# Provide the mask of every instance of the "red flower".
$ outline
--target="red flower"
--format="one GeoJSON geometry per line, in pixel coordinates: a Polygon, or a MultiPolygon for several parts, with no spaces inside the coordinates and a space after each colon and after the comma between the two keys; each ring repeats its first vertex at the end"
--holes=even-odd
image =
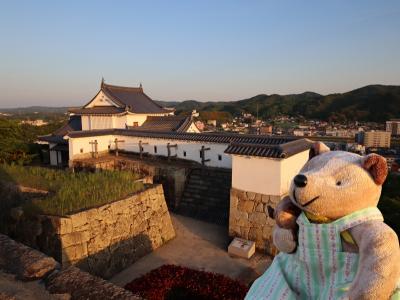
{"type": "Polygon", "coordinates": [[[126,285],[125,288],[149,300],[162,300],[166,299],[173,300],[184,299],[203,300],[207,299],[214,300],[230,300],[243,299],[248,291],[248,287],[239,281],[227,277],[220,274],[195,270],[179,266],[171,265],[164,265],[159,268],[154,270],[143,276],[134,280],[126,285]]]}

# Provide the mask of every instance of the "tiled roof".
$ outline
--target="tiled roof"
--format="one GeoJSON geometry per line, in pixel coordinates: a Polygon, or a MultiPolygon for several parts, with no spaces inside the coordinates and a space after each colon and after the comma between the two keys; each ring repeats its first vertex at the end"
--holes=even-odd
{"type": "Polygon", "coordinates": [[[227,144],[227,148],[224,152],[228,154],[277,158],[286,158],[298,153],[309,149],[314,142],[307,139],[300,139],[293,137],[270,136],[254,135],[229,134],[213,133],[195,133],[173,132],[149,131],[126,129],[107,129],[103,130],[97,130],[74,132],[69,133],[70,138],[89,137],[94,137],[104,135],[114,135],[131,136],[147,138],[182,140],[197,142],[227,144]]]}
{"type": "Polygon", "coordinates": [[[74,131],[78,131],[82,130],[81,117],[79,116],[71,116],[67,123],[60,128],[54,131],[52,134],[38,137],[38,140],[51,143],[63,144],[67,144],[67,142],[63,137],[69,133],[74,131]]]}
{"type": "Polygon", "coordinates": [[[313,144],[312,141],[305,139],[297,139],[299,140],[290,141],[277,145],[262,144],[252,143],[240,143],[232,142],[224,152],[228,154],[240,155],[249,156],[270,157],[275,158],[286,158],[306,150],[310,149],[311,145],[313,144]]]}
{"type": "Polygon", "coordinates": [[[98,107],[87,108],[69,109],[69,112],[72,113],[80,115],[83,114],[88,115],[86,114],[94,115],[101,114],[99,115],[110,114],[119,114],[125,112],[125,110],[126,109],[113,106],[96,106],[98,107]]]}
{"type": "Polygon", "coordinates": [[[149,116],[146,120],[141,126],[137,127],[129,127],[129,129],[144,131],[150,131],[165,132],[163,131],[185,132],[191,126],[192,120],[190,116],[149,116]]]}
{"type": "Polygon", "coordinates": [[[224,133],[195,133],[148,131],[138,130],[134,129],[105,129],[71,132],[68,136],[72,138],[101,136],[104,135],[115,135],[132,136],[165,139],[171,139],[204,142],[213,143],[230,144],[231,142],[240,143],[260,144],[269,145],[278,145],[297,139],[294,137],[262,136],[263,135],[251,135],[224,133]]]}
{"type": "Polygon", "coordinates": [[[101,88],[102,91],[111,98],[124,107],[127,107],[130,112],[139,113],[166,113],[170,112],[159,105],[155,102],[148,96],[144,93],[142,87],[137,88],[131,87],[126,87],[110,85],[102,83],[101,88]]]}

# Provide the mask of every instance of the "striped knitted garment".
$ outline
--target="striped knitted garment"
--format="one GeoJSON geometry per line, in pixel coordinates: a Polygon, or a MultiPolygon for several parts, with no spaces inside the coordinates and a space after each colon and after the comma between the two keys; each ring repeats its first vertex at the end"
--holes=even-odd
{"type": "MultiPolygon", "coordinates": [[[[355,277],[358,267],[359,255],[355,253],[342,252],[342,246],[340,233],[364,222],[375,220],[383,221],[382,213],[375,207],[371,207],[353,213],[330,223],[322,224],[312,224],[302,212],[297,220],[299,227],[298,246],[295,254],[280,253],[275,257],[273,262],[264,274],[254,282],[245,299],[248,300],[271,299],[327,299],[331,300],[346,299],[346,293],[355,277]]],[[[400,292],[396,292],[391,299],[398,299],[400,292]]]]}

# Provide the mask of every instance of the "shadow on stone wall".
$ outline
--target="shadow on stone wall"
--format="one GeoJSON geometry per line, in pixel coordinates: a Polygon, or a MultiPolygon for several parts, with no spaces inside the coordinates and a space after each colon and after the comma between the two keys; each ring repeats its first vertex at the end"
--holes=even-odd
{"type": "Polygon", "coordinates": [[[144,191],[121,200],[64,217],[41,215],[31,215],[23,213],[18,217],[9,217],[6,234],[15,239],[52,257],[64,266],[75,265],[90,273],[103,278],[109,278],[135,262],[139,259],[176,236],[165,201],[162,185],[156,185],[144,191]]]}
{"type": "Polygon", "coordinates": [[[133,237],[116,243],[92,255],[90,255],[74,264],[76,266],[83,270],[100,277],[106,279],[110,278],[127,267],[154,250],[151,242],[149,238],[146,234],[140,234],[133,237]]]}
{"type": "MultiPolygon", "coordinates": [[[[107,279],[131,265],[144,256],[152,252],[154,248],[148,234],[141,233],[128,239],[122,240],[111,245],[97,252],[77,261],[70,257],[63,251],[62,246],[61,236],[56,233],[57,229],[50,220],[45,218],[35,217],[34,219],[26,220],[22,223],[16,224],[14,232],[9,232],[11,238],[15,238],[27,245],[40,251],[52,257],[60,263],[64,261],[63,267],[70,265],[69,261],[73,261],[73,264],[83,270],[102,278],[107,279]]],[[[79,256],[87,250],[84,245],[76,245],[74,256],[79,256]]]]}

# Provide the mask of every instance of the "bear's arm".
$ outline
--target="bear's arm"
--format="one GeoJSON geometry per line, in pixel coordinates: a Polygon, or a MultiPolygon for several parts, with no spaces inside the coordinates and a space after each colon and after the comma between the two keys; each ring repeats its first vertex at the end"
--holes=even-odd
{"type": "Polygon", "coordinates": [[[295,251],[297,247],[297,237],[295,233],[290,229],[286,229],[282,228],[277,225],[275,225],[273,229],[273,243],[280,252],[291,253],[295,251]]]}
{"type": "Polygon", "coordinates": [[[290,196],[286,196],[278,203],[275,209],[274,218],[276,222],[277,225],[282,228],[288,229],[292,229],[297,230],[297,225],[296,221],[301,212],[301,210],[292,203],[289,197],[290,196]]]}
{"type": "Polygon", "coordinates": [[[277,205],[274,211],[274,218],[276,222],[273,231],[273,242],[279,251],[283,252],[290,253],[294,252],[297,246],[297,236],[298,226],[296,222],[297,218],[301,211],[293,204],[288,196],[280,201],[277,205]]]}
{"type": "Polygon", "coordinates": [[[384,223],[380,221],[370,221],[350,229],[350,232],[358,246],[360,258],[358,270],[354,281],[348,293],[349,299],[361,299],[365,300],[374,299],[388,299],[393,291],[400,276],[400,253],[398,237],[392,229],[384,223]]]}

